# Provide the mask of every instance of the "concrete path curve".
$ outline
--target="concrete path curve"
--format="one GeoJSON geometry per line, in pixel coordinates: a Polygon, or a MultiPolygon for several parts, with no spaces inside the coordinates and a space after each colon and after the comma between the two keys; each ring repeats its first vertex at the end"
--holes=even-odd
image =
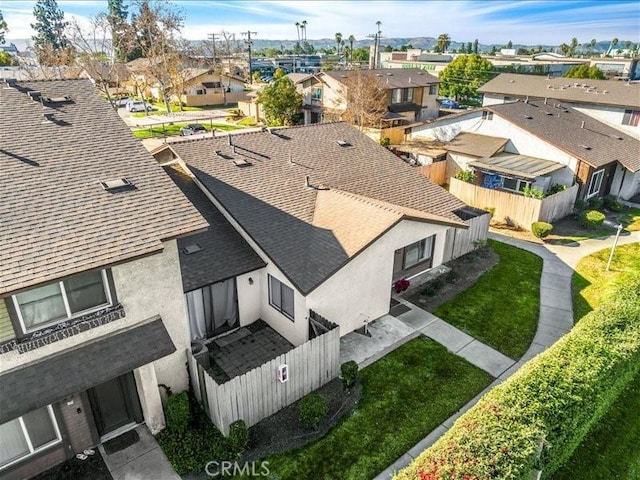
{"type": "MultiPolygon", "coordinates": [[[[523,364],[552,345],[573,327],[571,279],[575,267],[580,259],[602,249],[611,248],[614,242],[614,237],[591,239],[566,245],[537,244],[491,232],[489,238],[517,247],[535,254],[544,259],[540,285],[540,310],[537,330],[529,349],[517,362],[513,362],[506,370],[498,373],[499,367],[490,367],[498,375],[491,374],[497,379],[390,466],[377,476],[373,480],[390,480],[397,471],[406,467],[421,453],[430,446],[447,431],[460,416],[478,402],[483,395],[517,371],[523,364]]],[[[450,329],[457,329],[429,313],[402,299],[397,299],[413,310],[397,317],[427,335],[486,371],[492,372],[479,364],[477,357],[464,356],[464,347],[456,349],[455,341],[462,339],[450,329]],[[428,322],[430,317],[436,320],[428,322]]],[[[618,245],[640,242],[640,232],[627,232],[619,238],[618,245]]],[[[490,358],[494,355],[489,352],[490,358]]],[[[488,349],[496,351],[485,345],[488,349]]]]}

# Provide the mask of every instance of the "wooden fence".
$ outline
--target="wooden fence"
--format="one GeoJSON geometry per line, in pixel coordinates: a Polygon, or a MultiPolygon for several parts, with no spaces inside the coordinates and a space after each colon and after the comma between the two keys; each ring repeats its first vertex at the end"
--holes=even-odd
{"type": "Polygon", "coordinates": [[[435,183],[442,186],[447,182],[447,178],[446,174],[447,168],[447,161],[439,161],[428,165],[420,166],[416,167],[417,172],[421,175],[427,177],[435,183]]]}
{"type": "Polygon", "coordinates": [[[196,360],[188,350],[187,355],[193,391],[211,420],[225,436],[229,434],[229,425],[233,422],[241,419],[251,426],[294,402],[338,376],[340,364],[340,343],[339,328],[335,328],[268,362],[257,368],[221,384],[217,383],[196,360]],[[284,364],[288,365],[288,381],[282,384],[278,378],[278,367],[284,364]]]}
{"type": "Polygon", "coordinates": [[[474,250],[477,246],[477,242],[486,242],[491,215],[487,212],[480,214],[476,211],[476,215],[464,221],[469,225],[469,229],[452,228],[448,229],[446,235],[443,259],[443,264],[450,261],[474,250]]]}
{"type": "Polygon", "coordinates": [[[574,185],[566,190],[542,199],[536,199],[517,194],[499,190],[483,188],[451,177],[449,190],[453,195],[469,205],[483,209],[494,208],[493,221],[503,222],[530,230],[532,223],[538,221],[553,222],[571,213],[578,191],[578,185],[574,185]]]}

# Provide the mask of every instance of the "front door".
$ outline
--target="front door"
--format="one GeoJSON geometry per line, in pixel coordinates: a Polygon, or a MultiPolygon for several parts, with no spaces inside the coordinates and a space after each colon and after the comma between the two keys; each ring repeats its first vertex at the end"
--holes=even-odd
{"type": "Polygon", "coordinates": [[[101,437],[125,425],[132,423],[137,423],[141,421],[141,412],[135,385],[135,381],[131,372],[91,388],[88,392],[98,433],[101,437]]]}

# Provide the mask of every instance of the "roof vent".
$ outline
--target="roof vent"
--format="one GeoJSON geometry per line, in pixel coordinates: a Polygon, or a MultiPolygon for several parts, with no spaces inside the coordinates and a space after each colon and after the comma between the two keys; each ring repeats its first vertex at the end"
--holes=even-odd
{"type": "Polygon", "coordinates": [[[125,178],[116,179],[110,180],[104,182],[100,182],[103,189],[111,193],[117,193],[122,191],[126,191],[136,189],[135,185],[132,182],[125,178]]]}
{"type": "Polygon", "coordinates": [[[51,104],[61,104],[73,102],[70,96],[61,96],[59,97],[43,97],[43,101],[46,103],[51,104]]]}
{"type": "Polygon", "coordinates": [[[387,72],[386,75],[389,76],[393,76],[393,73],[391,72],[387,72]]]}
{"type": "Polygon", "coordinates": [[[225,154],[220,150],[216,150],[215,153],[217,156],[227,160],[231,159],[233,158],[225,154]]]}
{"type": "Polygon", "coordinates": [[[36,101],[40,101],[41,97],[41,92],[39,91],[31,91],[27,93],[31,100],[36,101]]]}
{"type": "Polygon", "coordinates": [[[253,164],[243,159],[233,160],[233,164],[238,167],[245,167],[250,166],[253,164]]]}
{"type": "Polygon", "coordinates": [[[46,111],[42,113],[44,119],[42,123],[53,123],[54,121],[54,117],[55,113],[50,111],[46,111]]]}
{"type": "Polygon", "coordinates": [[[591,150],[592,148],[590,146],[584,145],[579,145],[586,150],[591,150]]]}
{"type": "Polygon", "coordinates": [[[529,120],[533,119],[533,117],[529,115],[525,115],[525,118],[529,120]]]}
{"type": "Polygon", "coordinates": [[[545,111],[544,113],[548,116],[553,116],[553,113],[551,112],[545,111]]]}
{"type": "Polygon", "coordinates": [[[623,137],[617,136],[619,135],[612,134],[608,135],[612,138],[619,140],[623,140],[623,137]]]}
{"type": "Polygon", "coordinates": [[[345,147],[343,148],[350,147],[353,145],[351,143],[345,140],[340,140],[336,143],[341,147],[345,147]]]}
{"type": "Polygon", "coordinates": [[[515,83],[515,80],[512,79],[507,82],[511,83],[515,83]]]}
{"type": "Polygon", "coordinates": [[[198,243],[195,243],[187,245],[183,248],[182,247],[182,252],[186,255],[190,255],[194,253],[198,252],[202,250],[202,248],[198,243]]]}
{"type": "Polygon", "coordinates": [[[3,88],[7,89],[15,87],[17,83],[17,80],[14,78],[6,78],[2,80],[5,85],[3,88]]]}

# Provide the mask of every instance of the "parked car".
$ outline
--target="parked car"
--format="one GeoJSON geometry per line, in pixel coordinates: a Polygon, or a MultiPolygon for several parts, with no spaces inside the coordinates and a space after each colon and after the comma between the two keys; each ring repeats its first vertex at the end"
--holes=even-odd
{"type": "Polygon", "coordinates": [[[144,112],[145,110],[150,111],[157,109],[152,105],[146,102],[142,101],[134,100],[130,100],[126,105],[127,111],[132,112],[144,112]]]}
{"type": "Polygon", "coordinates": [[[133,100],[129,97],[122,97],[114,100],[114,104],[116,107],[117,108],[126,107],[129,102],[133,100]]]}
{"type": "Polygon", "coordinates": [[[185,126],[180,129],[180,135],[183,136],[187,136],[196,134],[205,133],[207,132],[207,130],[203,125],[199,124],[190,124],[185,126]]]}
{"type": "Polygon", "coordinates": [[[457,109],[461,108],[459,104],[455,101],[450,99],[444,99],[439,101],[441,106],[445,108],[448,108],[457,109]]]}

